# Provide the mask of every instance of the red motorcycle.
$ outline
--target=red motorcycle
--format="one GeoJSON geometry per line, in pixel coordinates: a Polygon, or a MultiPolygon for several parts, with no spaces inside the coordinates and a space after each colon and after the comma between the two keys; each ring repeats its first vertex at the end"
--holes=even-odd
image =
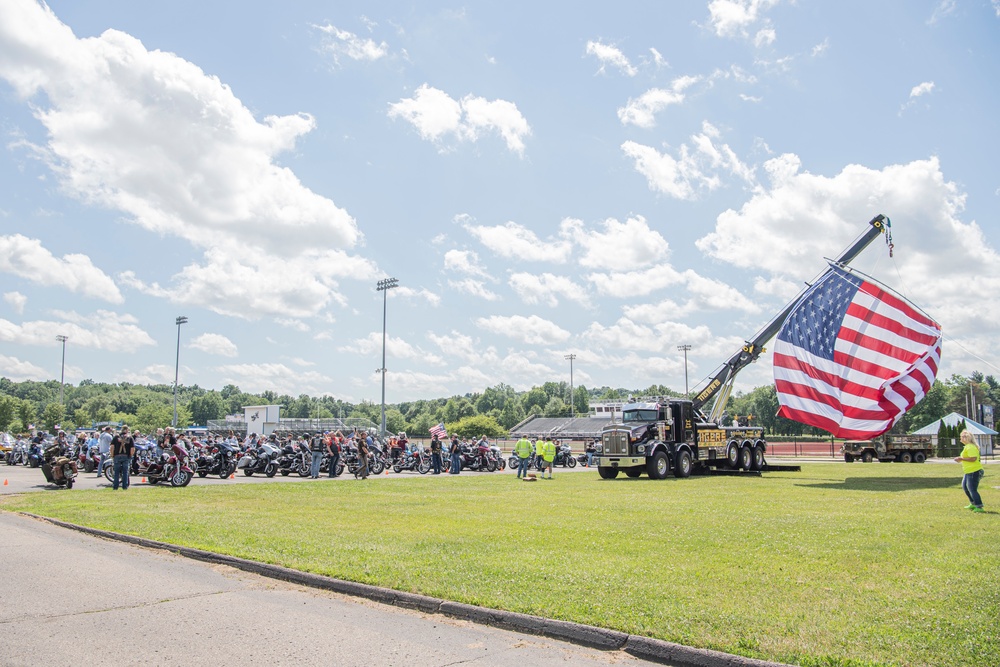
{"type": "Polygon", "coordinates": [[[96,447],[87,448],[86,445],[80,445],[77,455],[78,468],[83,470],[87,473],[92,473],[97,470],[100,464],[100,458],[99,449],[96,447]]]}
{"type": "Polygon", "coordinates": [[[193,477],[194,473],[193,469],[188,465],[189,454],[182,444],[178,443],[171,446],[170,452],[164,451],[158,459],[153,459],[139,465],[138,474],[145,477],[147,482],[152,485],[162,481],[168,481],[172,487],[182,487],[187,485],[193,477]]]}

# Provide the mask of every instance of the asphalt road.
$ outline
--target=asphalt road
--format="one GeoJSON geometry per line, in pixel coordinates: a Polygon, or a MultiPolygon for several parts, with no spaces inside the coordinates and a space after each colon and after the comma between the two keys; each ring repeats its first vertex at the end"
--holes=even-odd
{"type": "Polygon", "coordinates": [[[502,667],[561,665],[652,665],[623,652],[605,652],[535,636],[521,634],[288,584],[223,566],[205,564],[167,553],[94,537],[28,517],[0,512],[0,591],[1,665],[84,664],[88,666],[141,664],[237,666],[274,664],[365,666],[377,665],[440,666],[469,663],[502,667]]]}

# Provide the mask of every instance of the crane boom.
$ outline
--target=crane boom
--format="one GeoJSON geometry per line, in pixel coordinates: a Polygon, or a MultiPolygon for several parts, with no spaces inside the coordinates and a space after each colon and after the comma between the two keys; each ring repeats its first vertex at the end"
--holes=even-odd
{"type": "MultiPolygon", "coordinates": [[[[692,401],[692,406],[696,411],[701,412],[702,407],[717,395],[721,396],[713,408],[711,421],[718,422],[725,407],[736,374],[753,362],[765,351],[764,345],[777,334],[787,318],[809,286],[808,284],[785,307],[782,311],[771,320],[750,340],[721,366],[702,390],[697,393],[692,401]]],[[[880,213],[868,222],[869,228],[863,233],[834,261],[838,264],[847,265],[854,259],[879,235],[886,232],[890,225],[890,220],[880,213]]],[[[822,278],[829,268],[816,279],[822,278]]]]}

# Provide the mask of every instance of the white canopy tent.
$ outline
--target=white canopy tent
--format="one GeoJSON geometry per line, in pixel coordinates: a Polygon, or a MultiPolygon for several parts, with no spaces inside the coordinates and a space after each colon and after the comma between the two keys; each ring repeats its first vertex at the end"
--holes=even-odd
{"type": "MultiPolygon", "coordinates": [[[[993,430],[958,413],[953,412],[913,432],[914,435],[931,435],[933,444],[938,446],[938,433],[942,423],[949,426],[956,426],[963,420],[965,421],[966,429],[970,431],[979,447],[981,455],[993,456],[993,436],[997,435],[997,431],[993,430]]],[[[957,441],[949,444],[957,445],[957,441]]]]}

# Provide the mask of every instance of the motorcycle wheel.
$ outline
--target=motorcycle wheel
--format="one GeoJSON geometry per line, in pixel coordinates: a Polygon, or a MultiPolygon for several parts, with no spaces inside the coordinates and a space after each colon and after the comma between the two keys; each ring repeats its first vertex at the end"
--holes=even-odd
{"type": "Polygon", "coordinates": [[[273,463],[269,463],[266,467],[264,473],[268,478],[273,478],[277,471],[277,466],[273,463]]]}
{"type": "Polygon", "coordinates": [[[344,472],[345,464],[341,462],[338,462],[335,472],[335,476],[339,476],[344,472]]]}
{"type": "Polygon", "coordinates": [[[222,479],[227,479],[230,475],[234,473],[235,469],[235,464],[231,464],[228,466],[224,466],[218,475],[222,479]]]}
{"type": "Polygon", "coordinates": [[[507,466],[507,461],[502,458],[500,458],[497,462],[497,468],[501,471],[505,470],[507,466]]]}
{"type": "Polygon", "coordinates": [[[421,474],[427,474],[430,470],[431,467],[429,463],[425,462],[421,462],[417,467],[417,471],[421,474]]]}
{"type": "Polygon", "coordinates": [[[68,489],[72,489],[74,482],[74,478],[70,477],[66,479],[66,488],[68,489]]]}
{"type": "Polygon", "coordinates": [[[397,463],[398,464],[394,464],[392,468],[394,473],[399,473],[402,471],[402,467],[397,463]]]}
{"type": "Polygon", "coordinates": [[[489,472],[495,472],[497,468],[496,463],[491,459],[489,459],[486,464],[485,469],[489,472]]]}
{"type": "Polygon", "coordinates": [[[301,477],[307,477],[311,475],[311,465],[307,466],[303,464],[299,466],[297,470],[297,474],[301,477]]]}
{"type": "Polygon", "coordinates": [[[567,464],[569,468],[575,468],[577,464],[577,460],[575,458],[571,457],[567,459],[567,464]]]}
{"type": "Polygon", "coordinates": [[[248,467],[244,469],[244,475],[248,477],[252,476],[253,475],[253,471],[248,467]]]}
{"type": "Polygon", "coordinates": [[[190,482],[192,477],[191,473],[179,469],[169,480],[172,487],[180,487],[187,486],[190,482]]]}
{"type": "Polygon", "coordinates": [[[114,480],[113,465],[106,465],[103,470],[103,475],[107,481],[113,483],[114,480]]]}
{"type": "Polygon", "coordinates": [[[95,463],[89,459],[84,462],[84,469],[86,473],[93,473],[95,469],[95,463]]]}
{"type": "Polygon", "coordinates": [[[286,469],[282,469],[278,472],[284,477],[286,477],[290,474],[290,470],[286,469]]]}
{"type": "Polygon", "coordinates": [[[208,475],[208,472],[203,470],[199,470],[197,474],[198,474],[199,477],[204,478],[208,475]]]}
{"type": "Polygon", "coordinates": [[[380,475],[385,469],[384,462],[380,459],[376,458],[370,465],[370,474],[375,475],[380,475]]]}

